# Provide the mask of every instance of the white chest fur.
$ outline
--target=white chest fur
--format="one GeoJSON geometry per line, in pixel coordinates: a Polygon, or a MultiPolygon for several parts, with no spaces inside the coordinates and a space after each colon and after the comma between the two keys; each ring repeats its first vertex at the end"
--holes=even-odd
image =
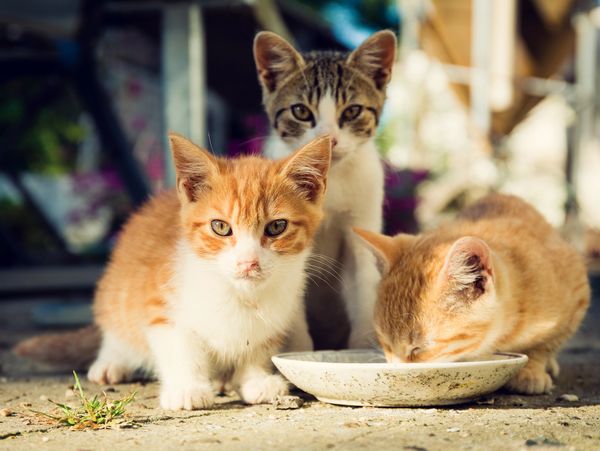
{"type": "Polygon", "coordinates": [[[225,360],[234,359],[249,352],[273,338],[287,333],[294,317],[303,307],[302,300],[304,288],[304,264],[309,251],[305,250],[303,254],[291,257],[263,283],[259,285],[237,286],[220,274],[214,262],[197,257],[185,244],[181,242],[176,257],[175,293],[171,300],[171,315],[176,327],[184,329],[225,360]]]}

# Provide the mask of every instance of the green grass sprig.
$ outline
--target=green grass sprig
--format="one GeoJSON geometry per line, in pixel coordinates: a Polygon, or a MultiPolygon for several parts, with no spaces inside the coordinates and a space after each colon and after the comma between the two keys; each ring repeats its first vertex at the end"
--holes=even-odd
{"type": "Polygon", "coordinates": [[[43,412],[34,411],[35,413],[40,414],[60,424],[69,426],[73,429],[98,428],[106,428],[116,419],[123,416],[126,410],[126,406],[133,402],[137,392],[133,392],[122,399],[111,401],[104,391],[101,396],[95,395],[91,399],[86,396],[84,392],[77,374],[74,370],[73,373],[75,380],[74,389],[80,405],[76,407],[74,407],[48,399],[48,401],[57,406],[59,412],[56,416],[43,412]]]}

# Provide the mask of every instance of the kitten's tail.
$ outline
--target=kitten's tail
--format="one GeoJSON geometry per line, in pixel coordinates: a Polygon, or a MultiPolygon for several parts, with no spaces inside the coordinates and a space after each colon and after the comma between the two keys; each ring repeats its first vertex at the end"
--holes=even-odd
{"type": "Polygon", "coordinates": [[[96,325],[91,325],[80,329],[66,332],[45,334],[32,337],[20,342],[13,348],[13,352],[18,356],[30,359],[34,361],[51,365],[57,367],[72,369],[87,369],[97,355],[101,342],[101,333],[99,329],[96,325]]]}

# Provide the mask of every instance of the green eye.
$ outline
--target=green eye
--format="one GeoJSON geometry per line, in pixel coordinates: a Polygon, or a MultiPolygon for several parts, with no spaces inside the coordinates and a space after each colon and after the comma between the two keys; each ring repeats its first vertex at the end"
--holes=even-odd
{"type": "Polygon", "coordinates": [[[283,233],[286,229],[289,221],[282,219],[278,219],[280,220],[275,220],[267,224],[265,228],[265,235],[270,237],[274,237],[279,235],[283,233]]]}
{"type": "Polygon", "coordinates": [[[296,104],[291,107],[291,109],[292,113],[295,118],[300,121],[310,121],[313,119],[313,115],[308,107],[302,104],[296,104]]]}
{"type": "Polygon", "coordinates": [[[342,112],[342,120],[345,121],[351,121],[355,119],[359,116],[362,111],[363,107],[360,105],[352,105],[348,107],[342,112]]]}
{"type": "Polygon", "coordinates": [[[227,222],[219,220],[212,220],[211,223],[211,227],[212,229],[217,235],[222,236],[228,236],[232,235],[232,231],[231,227],[227,222]]]}

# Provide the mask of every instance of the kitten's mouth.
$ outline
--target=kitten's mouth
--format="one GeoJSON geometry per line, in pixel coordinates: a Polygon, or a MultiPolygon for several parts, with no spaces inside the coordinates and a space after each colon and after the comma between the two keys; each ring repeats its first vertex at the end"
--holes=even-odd
{"type": "Polygon", "coordinates": [[[264,279],[264,273],[260,271],[250,271],[252,272],[243,273],[239,273],[235,275],[235,279],[237,280],[251,282],[258,282],[264,279]]]}

